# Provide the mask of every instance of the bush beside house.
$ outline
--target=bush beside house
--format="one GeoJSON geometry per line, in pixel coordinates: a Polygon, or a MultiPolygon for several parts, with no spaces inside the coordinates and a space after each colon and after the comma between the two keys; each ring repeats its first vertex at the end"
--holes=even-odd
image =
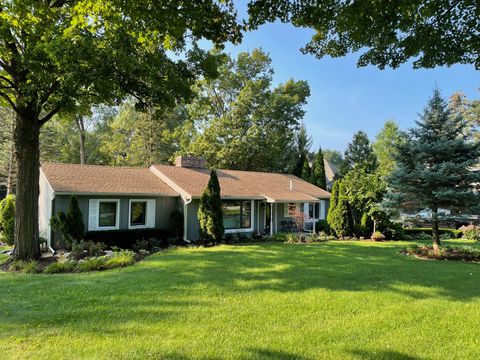
{"type": "Polygon", "coordinates": [[[8,195],[7,197],[0,201],[0,241],[8,244],[9,245],[13,245],[14,241],[14,235],[15,213],[15,195],[8,195]]]}

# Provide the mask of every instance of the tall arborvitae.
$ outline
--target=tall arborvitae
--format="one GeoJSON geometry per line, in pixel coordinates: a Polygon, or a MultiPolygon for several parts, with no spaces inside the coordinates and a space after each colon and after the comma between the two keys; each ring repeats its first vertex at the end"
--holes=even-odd
{"type": "Polygon", "coordinates": [[[312,166],[311,177],[311,183],[323,189],[326,189],[326,182],[325,167],[323,153],[321,148],[321,146],[316,154],[315,154],[312,166]]]}
{"type": "Polygon", "coordinates": [[[343,194],[343,185],[341,180],[337,180],[334,184],[332,191],[331,202],[330,208],[327,217],[327,221],[329,226],[337,237],[342,238],[346,236],[350,236],[352,234],[353,222],[351,215],[350,207],[346,198],[343,194]]]}
{"type": "Polygon", "coordinates": [[[309,162],[308,157],[306,157],[303,164],[302,173],[301,178],[306,181],[310,182],[311,180],[311,168],[309,162]]]}
{"type": "Polygon", "coordinates": [[[438,250],[440,243],[438,228],[439,218],[439,209],[459,210],[465,213],[472,212],[473,207],[480,202],[480,194],[477,190],[480,182],[480,172],[470,170],[479,162],[480,152],[479,143],[465,136],[463,119],[459,116],[452,116],[445,101],[441,96],[439,90],[435,90],[415,128],[411,129],[407,137],[407,141],[399,146],[396,158],[396,168],[390,178],[390,187],[391,191],[388,197],[390,203],[404,209],[429,209],[432,214],[432,225],[433,245],[434,249],[438,250]]]}
{"type": "Polygon", "coordinates": [[[200,199],[200,203],[198,213],[198,217],[200,225],[200,232],[201,240],[204,245],[219,243],[223,238],[224,234],[223,215],[222,203],[220,193],[220,186],[217,175],[215,170],[212,169],[209,182],[200,199]]]}
{"type": "Polygon", "coordinates": [[[83,216],[78,204],[76,197],[72,195],[70,200],[70,204],[66,214],[66,220],[68,224],[69,232],[71,237],[76,240],[82,240],[85,233],[85,228],[83,220],[83,216]]]}

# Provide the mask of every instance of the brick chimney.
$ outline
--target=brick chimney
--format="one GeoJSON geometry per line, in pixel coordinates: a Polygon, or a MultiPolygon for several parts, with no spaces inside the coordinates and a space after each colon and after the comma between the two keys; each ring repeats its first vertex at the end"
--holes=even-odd
{"type": "Polygon", "coordinates": [[[202,157],[196,157],[189,155],[184,155],[182,156],[177,156],[175,159],[175,166],[179,167],[192,168],[196,168],[205,169],[206,167],[206,160],[202,157]]]}

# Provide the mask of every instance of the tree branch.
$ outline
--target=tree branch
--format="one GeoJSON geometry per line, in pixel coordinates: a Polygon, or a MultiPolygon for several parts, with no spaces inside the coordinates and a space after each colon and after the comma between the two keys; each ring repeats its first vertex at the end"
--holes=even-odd
{"type": "Polygon", "coordinates": [[[6,94],[2,92],[0,92],[0,97],[3,97],[10,105],[17,114],[19,112],[18,109],[15,104],[13,100],[6,94]]]}
{"type": "Polygon", "coordinates": [[[39,119],[39,121],[40,127],[48,121],[59,111],[60,111],[61,107],[62,106],[58,106],[53,109],[46,115],[41,119],[39,119]]]}

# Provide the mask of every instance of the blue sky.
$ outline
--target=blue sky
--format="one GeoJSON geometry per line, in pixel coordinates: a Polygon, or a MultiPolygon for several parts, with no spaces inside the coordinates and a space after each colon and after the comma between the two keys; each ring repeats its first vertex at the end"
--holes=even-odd
{"type": "Polygon", "coordinates": [[[314,147],[320,145],[324,148],[343,150],[357,130],[365,130],[372,140],[388,119],[394,119],[403,130],[413,126],[423,108],[436,85],[441,89],[443,96],[448,97],[454,92],[461,90],[470,98],[479,98],[480,94],[477,90],[480,86],[480,72],[470,65],[458,65],[448,68],[440,68],[424,70],[413,69],[410,64],[405,64],[397,69],[380,70],[374,66],[357,68],[356,63],[358,56],[353,54],[343,58],[325,58],[320,60],[311,55],[304,55],[298,50],[309,41],[312,33],[310,29],[296,28],[289,24],[274,23],[265,25],[256,31],[245,33],[241,44],[237,46],[227,45],[225,50],[235,56],[242,51],[250,51],[258,47],[269,53],[272,59],[272,65],[275,71],[274,82],[280,83],[292,78],[296,80],[307,80],[311,88],[311,95],[305,108],[306,114],[304,119],[308,130],[314,140],[314,147]]]}

